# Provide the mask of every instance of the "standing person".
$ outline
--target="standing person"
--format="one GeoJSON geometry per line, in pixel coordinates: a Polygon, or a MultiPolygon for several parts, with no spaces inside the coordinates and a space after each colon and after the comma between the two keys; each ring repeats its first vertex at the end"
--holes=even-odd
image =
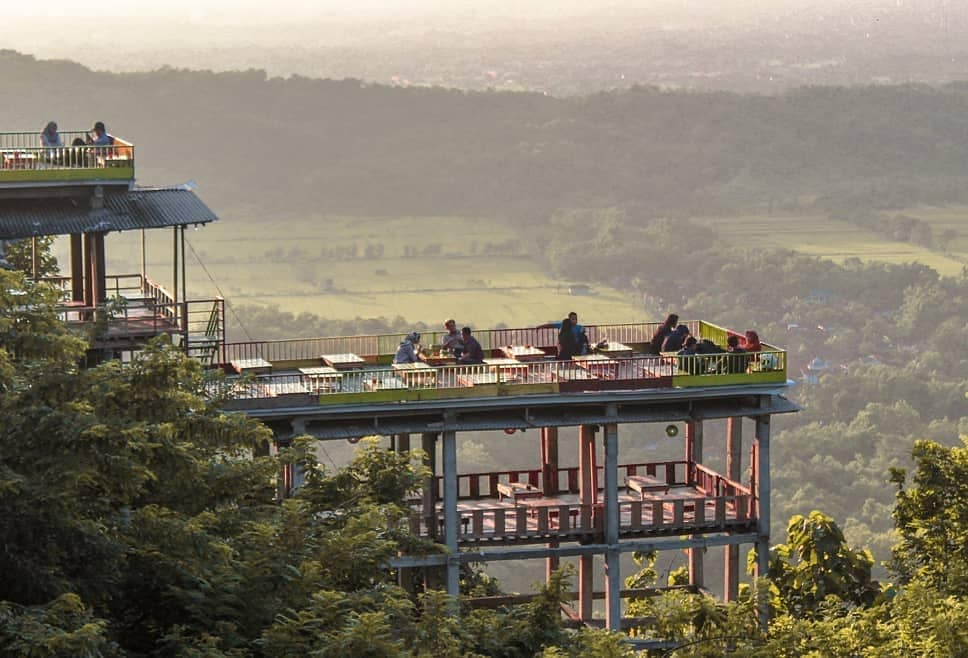
{"type": "Polygon", "coordinates": [[[450,352],[455,357],[459,358],[463,352],[464,346],[461,332],[457,328],[457,322],[453,319],[449,319],[444,322],[444,327],[447,333],[442,339],[441,348],[441,352],[450,352]]]}
{"type": "Polygon", "coordinates": [[[663,324],[657,329],[650,342],[650,348],[651,354],[658,355],[661,351],[664,340],[672,331],[677,326],[679,318],[678,314],[669,314],[663,324]]]}
{"type": "Polygon", "coordinates": [[[393,359],[394,364],[414,363],[425,360],[423,356],[419,351],[420,334],[414,330],[400,343],[393,359]]]}
{"type": "Polygon", "coordinates": [[[94,123],[93,132],[94,134],[93,138],[89,132],[87,136],[87,144],[94,146],[111,146],[114,142],[113,136],[109,135],[106,130],[105,125],[101,120],[94,123]]]}
{"type": "Polygon", "coordinates": [[[463,351],[457,362],[462,365],[482,364],[484,359],[484,354],[483,349],[477,339],[472,336],[470,327],[464,326],[461,331],[463,346],[463,351]]]}
{"type": "Polygon", "coordinates": [[[590,347],[589,340],[584,327],[578,321],[578,314],[573,311],[568,314],[568,318],[572,324],[572,329],[574,334],[577,347],[577,351],[576,354],[588,354],[590,351],[590,347]]]}
{"type": "Polygon", "coordinates": [[[558,358],[562,360],[569,360],[580,353],[578,341],[574,332],[574,326],[570,316],[563,319],[559,330],[558,341],[558,358]]]}

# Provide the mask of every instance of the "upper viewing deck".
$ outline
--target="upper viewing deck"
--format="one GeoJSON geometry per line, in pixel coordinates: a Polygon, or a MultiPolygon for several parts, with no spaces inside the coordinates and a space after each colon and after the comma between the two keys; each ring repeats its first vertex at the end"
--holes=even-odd
{"type": "Polygon", "coordinates": [[[90,185],[130,185],[134,179],[134,145],[114,135],[112,145],[100,146],[86,144],[89,133],[82,131],[63,131],[58,134],[63,146],[43,146],[41,132],[0,132],[0,189],[27,189],[39,187],[90,185]]]}
{"type": "MultiPolygon", "coordinates": [[[[591,345],[603,344],[590,354],[559,361],[556,355],[558,329],[551,327],[479,330],[473,333],[484,349],[484,364],[458,365],[453,357],[439,354],[444,332],[425,332],[423,338],[426,363],[392,364],[393,358],[404,334],[225,343],[214,360],[227,372],[237,405],[244,408],[375,403],[647,389],[773,384],[786,382],[786,351],[763,343],[761,352],[701,354],[680,357],[675,353],[649,354],[648,345],[659,323],[585,325],[591,345]]],[[[728,336],[736,335],[744,346],[745,335],[702,321],[684,322],[697,339],[708,339],[725,350],[728,336]]]]}

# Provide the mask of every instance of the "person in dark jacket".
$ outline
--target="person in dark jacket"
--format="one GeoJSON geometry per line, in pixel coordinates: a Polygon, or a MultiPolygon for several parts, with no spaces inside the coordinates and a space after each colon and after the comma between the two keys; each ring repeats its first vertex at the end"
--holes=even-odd
{"type": "Polygon", "coordinates": [[[569,360],[580,353],[580,348],[574,332],[574,325],[571,318],[567,317],[562,320],[558,336],[558,358],[562,360],[569,360]]]}
{"type": "Polygon", "coordinates": [[[687,337],[691,334],[686,325],[678,325],[665,339],[661,348],[661,352],[678,352],[683,346],[687,337]]]}
{"type": "Polygon", "coordinates": [[[746,350],[739,345],[739,336],[732,334],[727,337],[727,351],[729,354],[727,358],[727,371],[732,374],[742,373],[746,372],[749,360],[746,350]]]}
{"type": "Polygon", "coordinates": [[[678,324],[679,317],[675,314],[669,314],[662,325],[657,329],[650,342],[650,353],[657,355],[660,353],[664,340],[678,324]]]}
{"type": "Polygon", "coordinates": [[[477,339],[472,336],[470,327],[463,327],[461,331],[463,346],[463,351],[457,362],[461,365],[483,364],[484,354],[483,349],[477,339]]]}

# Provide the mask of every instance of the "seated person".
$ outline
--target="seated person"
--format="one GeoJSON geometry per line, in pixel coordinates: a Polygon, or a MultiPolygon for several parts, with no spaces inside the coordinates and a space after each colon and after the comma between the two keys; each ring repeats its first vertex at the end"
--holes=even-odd
{"type": "Polygon", "coordinates": [[[733,374],[745,372],[748,364],[748,357],[745,350],[739,344],[739,336],[732,334],[727,337],[727,351],[729,354],[727,362],[727,372],[733,374]]]}
{"type": "Polygon", "coordinates": [[[590,353],[591,349],[590,342],[584,327],[578,321],[578,317],[577,313],[573,311],[568,314],[568,318],[571,324],[572,330],[574,334],[577,347],[577,354],[581,355],[590,353]]]}
{"type": "Polygon", "coordinates": [[[671,334],[678,324],[679,316],[676,314],[669,314],[664,322],[656,331],[651,339],[648,347],[651,354],[658,355],[661,350],[666,337],[671,334]]]}
{"type": "MultiPolygon", "coordinates": [[[[680,358],[678,361],[678,367],[680,372],[684,372],[690,374],[698,374],[699,370],[699,359],[684,359],[680,358]]],[[[696,355],[697,342],[696,338],[692,336],[688,336],[685,340],[684,344],[681,349],[676,354],[681,357],[687,357],[696,355]]]]}
{"type": "Polygon", "coordinates": [[[661,352],[678,352],[683,346],[686,339],[691,333],[686,325],[677,325],[664,340],[661,348],[661,352]]]}
{"type": "Polygon", "coordinates": [[[461,331],[462,340],[464,347],[461,356],[458,358],[457,363],[463,365],[482,364],[484,357],[483,349],[477,339],[472,336],[470,327],[464,326],[461,331]]]}
{"type": "MultiPolygon", "coordinates": [[[[708,356],[702,359],[697,359],[698,363],[698,372],[695,374],[701,374],[721,372],[723,363],[722,362],[723,357],[708,356]]],[[[709,339],[704,338],[698,342],[695,349],[696,354],[705,355],[714,355],[725,354],[725,350],[709,339]]]]}
{"type": "Polygon", "coordinates": [[[753,330],[746,330],[745,335],[746,340],[745,347],[746,351],[751,353],[755,352],[759,352],[763,349],[757,332],[753,330]]]}
{"type": "Polygon", "coordinates": [[[102,121],[97,121],[94,125],[93,130],[94,136],[92,137],[90,133],[87,136],[87,144],[94,146],[110,146],[114,144],[114,138],[106,132],[105,125],[102,121]]]}
{"type": "Polygon", "coordinates": [[[61,136],[59,135],[57,123],[50,120],[41,134],[41,143],[43,147],[62,147],[64,144],[61,136]]]}
{"type": "Polygon", "coordinates": [[[463,352],[464,346],[462,336],[460,331],[458,331],[455,319],[447,319],[444,324],[447,334],[442,338],[441,347],[441,352],[445,354],[451,354],[455,357],[459,358],[463,352]]]}
{"type": "Polygon", "coordinates": [[[400,343],[393,359],[393,363],[397,364],[412,363],[425,360],[424,356],[419,352],[420,333],[413,331],[400,343]]]}

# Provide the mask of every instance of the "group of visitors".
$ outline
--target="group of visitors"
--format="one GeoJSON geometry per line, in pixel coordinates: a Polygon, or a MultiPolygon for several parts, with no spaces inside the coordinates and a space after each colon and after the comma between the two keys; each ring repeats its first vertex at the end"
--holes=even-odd
{"type": "MultiPolygon", "coordinates": [[[[447,332],[441,342],[441,353],[454,356],[458,365],[475,365],[484,363],[484,352],[480,343],[472,334],[472,328],[465,326],[458,333],[456,320],[449,319],[443,324],[447,332]]],[[[393,360],[394,364],[425,362],[427,358],[420,349],[420,332],[413,331],[400,343],[393,360]]]]}
{"type": "MultiPolygon", "coordinates": [[[[740,336],[733,334],[728,335],[726,349],[709,339],[698,340],[685,324],[679,324],[679,316],[671,313],[653,335],[646,348],[653,355],[673,353],[685,357],[696,355],[733,355],[715,361],[692,359],[680,359],[680,368],[695,374],[710,372],[712,368],[720,372],[738,373],[745,372],[750,361],[746,354],[760,352],[763,348],[756,331],[748,330],[745,335],[745,345],[740,344],[740,336]]],[[[441,338],[440,354],[454,357],[458,365],[483,364],[484,351],[468,326],[458,331],[455,319],[448,319],[443,323],[447,333],[441,338]]],[[[551,323],[543,327],[558,327],[557,357],[563,360],[589,353],[593,350],[584,327],[578,322],[578,314],[573,311],[559,323],[551,323]]],[[[414,363],[428,359],[420,350],[420,332],[412,331],[400,344],[394,357],[393,363],[414,363]]]]}
{"type": "MultiPolygon", "coordinates": [[[[41,145],[47,150],[47,158],[52,161],[59,160],[61,164],[76,165],[83,165],[83,160],[76,150],[63,150],[64,144],[63,139],[59,132],[57,122],[52,120],[45,127],[40,135],[41,145]]],[[[73,140],[71,147],[81,147],[85,146],[104,147],[113,146],[115,139],[106,131],[105,124],[101,121],[97,121],[90,132],[86,134],[84,138],[78,137],[73,140]]]]}

